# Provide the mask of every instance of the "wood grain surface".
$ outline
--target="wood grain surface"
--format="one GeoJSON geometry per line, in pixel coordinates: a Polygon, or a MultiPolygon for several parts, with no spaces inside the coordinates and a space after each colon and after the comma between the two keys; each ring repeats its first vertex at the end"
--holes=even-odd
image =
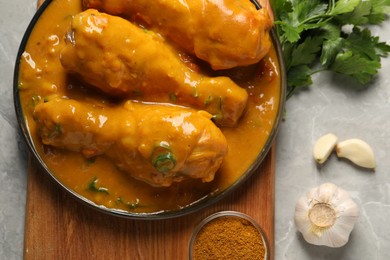
{"type": "Polygon", "coordinates": [[[188,259],[188,246],[192,231],[202,219],[215,212],[225,210],[233,210],[245,213],[254,218],[265,231],[268,237],[272,260],[274,249],[274,147],[267,156],[255,174],[250,178],[239,188],[217,203],[197,212],[177,218],[164,220],[136,220],[126,219],[104,214],[96,211],[75,200],[66,193],[50,178],[39,168],[34,160],[30,158],[28,178],[25,232],[24,256],[25,260],[34,259],[162,259],[188,259]]]}

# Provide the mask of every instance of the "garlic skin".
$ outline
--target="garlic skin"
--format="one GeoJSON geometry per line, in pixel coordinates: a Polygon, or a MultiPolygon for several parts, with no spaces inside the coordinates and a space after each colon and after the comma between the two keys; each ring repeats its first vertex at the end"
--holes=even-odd
{"type": "Polygon", "coordinates": [[[354,138],[355,139],[349,139],[341,142],[336,145],[336,153],[339,158],[345,158],[351,161],[357,165],[366,168],[375,169],[376,165],[374,153],[371,147],[367,143],[362,140],[354,138]]]}
{"type": "Polygon", "coordinates": [[[297,201],[295,209],[295,223],[297,228],[302,234],[305,240],[309,243],[316,245],[321,245],[331,247],[340,247],[344,245],[348,242],[350,234],[354,227],[359,215],[359,209],[357,205],[346,191],[331,183],[325,183],[312,189],[304,195],[297,201]]]}
{"type": "Polygon", "coordinates": [[[337,136],[331,133],[330,133],[320,137],[316,142],[313,149],[313,156],[317,163],[322,164],[325,162],[333,151],[336,146],[338,140],[337,136]]]}

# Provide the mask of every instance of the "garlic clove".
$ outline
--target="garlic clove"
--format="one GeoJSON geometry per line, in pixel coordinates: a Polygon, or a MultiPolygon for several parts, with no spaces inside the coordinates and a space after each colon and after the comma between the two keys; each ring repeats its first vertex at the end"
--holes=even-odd
{"type": "Polygon", "coordinates": [[[309,243],[316,245],[322,245],[330,247],[340,247],[344,245],[348,242],[350,234],[353,229],[359,215],[359,208],[346,191],[331,183],[326,183],[312,189],[304,195],[297,201],[295,209],[295,223],[297,228],[302,234],[305,240],[309,243]]]}
{"type": "Polygon", "coordinates": [[[344,141],[337,144],[336,147],[336,152],[337,156],[341,158],[345,158],[351,161],[357,165],[365,168],[369,168],[374,169],[376,166],[375,157],[372,148],[365,142],[359,139],[349,139],[344,141]]]}
{"type": "Polygon", "coordinates": [[[316,142],[313,149],[313,156],[317,163],[322,164],[325,162],[333,151],[336,145],[338,140],[337,136],[331,133],[329,133],[319,138],[316,142]]]}

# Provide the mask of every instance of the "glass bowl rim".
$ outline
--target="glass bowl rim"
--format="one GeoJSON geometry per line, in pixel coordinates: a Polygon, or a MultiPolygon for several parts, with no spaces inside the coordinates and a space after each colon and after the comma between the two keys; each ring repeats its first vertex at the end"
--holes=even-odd
{"type": "Polygon", "coordinates": [[[222,217],[231,217],[244,219],[250,222],[258,231],[262,240],[265,250],[264,260],[268,260],[270,255],[269,248],[269,244],[267,235],[263,229],[256,220],[255,220],[249,215],[242,212],[231,210],[223,210],[225,211],[220,211],[212,214],[201,220],[197,225],[191,235],[188,246],[188,259],[191,260],[193,259],[192,250],[197,237],[200,232],[207,224],[212,222],[212,221],[222,217]]]}

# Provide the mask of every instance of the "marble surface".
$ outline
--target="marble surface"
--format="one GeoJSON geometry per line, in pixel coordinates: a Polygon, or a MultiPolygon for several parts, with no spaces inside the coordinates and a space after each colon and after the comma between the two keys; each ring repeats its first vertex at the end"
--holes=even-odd
{"type": "MultiPolygon", "coordinates": [[[[371,85],[358,91],[352,89],[353,83],[328,73],[314,76],[314,83],[309,90],[301,92],[290,99],[286,106],[287,112],[286,119],[282,124],[277,140],[275,222],[275,260],[336,259],[390,259],[390,226],[387,222],[390,218],[390,163],[388,151],[390,147],[390,57],[382,61],[382,68],[379,75],[371,85]],[[325,182],[332,182],[349,192],[360,208],[361,213],[347,245],[341,248],[335,249],[310,245],[304,241],[294,224],[294,209],[297,199],[310,189],[325,182]],[[375,172],[359,169],[333,155],[323,167],[318,168],[312,157],[312,147],[317,138],[328,132],[333,132],[342,140],[355,137],[365,140],[373,147],[378,165],[375,172]]],[[[2,1],[0,11],[0,139],[1,143],[0,156],[0,259],[23,259],[24,220],[26,196],[27,170],[27,149],[19,133],[14,111],[12,86],[13,78],[13,68],[18,48],[24,32],[35,11],[35,3],[30,0],[2,1]]],[[[381,27],[373,27],[373,33],[380,36],[382,41],[390,41],[390,20],[381,27]]]]}

